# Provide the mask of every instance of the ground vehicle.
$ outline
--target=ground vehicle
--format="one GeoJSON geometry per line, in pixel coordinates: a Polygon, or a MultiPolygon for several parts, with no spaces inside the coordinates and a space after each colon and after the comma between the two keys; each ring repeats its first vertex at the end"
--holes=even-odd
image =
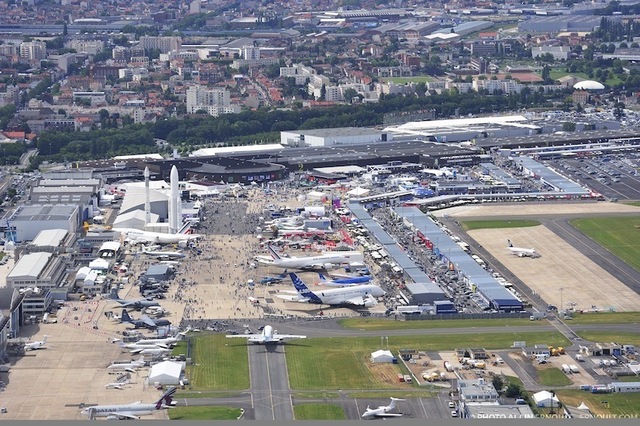
{"type": "Polygon", "coordinates": [[[570,373],[571,373],[571,370],[567,364],[562,364],[561,369],[562,367],[562,370],[565,374],[570,373]]]}
{"type": "Polygon", "coordinates": [[[572,373],[579,373],[579,370],[577,366],[572,364],[573,365],[569,365],[569,368],[572,373]]]}
{"type": "Polygon", "coordinates": [[[453,401],[449,401],[448,403],[448,407],[451,408],[455,408],[455,403],[453,401]]]}
{"type": "Polygon", "coordinates": [[[451,412],[451,416],[453,417],[457,417],[458,415],[457,411],[453,410],[451,412]]]}

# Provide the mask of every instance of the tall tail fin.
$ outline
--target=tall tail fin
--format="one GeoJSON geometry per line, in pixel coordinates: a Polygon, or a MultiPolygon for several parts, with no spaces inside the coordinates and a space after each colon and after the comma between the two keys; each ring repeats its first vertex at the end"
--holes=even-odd
{"type": "Polygon", "coordinates": [[[118,292],[118,288],[114,286],[114,287],[111,288],[110,297],[110,299],[114,300],[118,300],[119,299],[118,292]]]}
{"type": "Polygon", "coordinates": [[[46,344],[48,336],[46,335],[44,335],[42,340],[42,344],[46,344]]]}
{"type": "Polygon", "coordinates": [[[319,280],[322,282],[327,282],[327,279],[322,273],[318,273],[319,277],[319,280]]]}
{"type": "Polygon", "coordinates": [[[285,278],[287,276],[288,272],[286,269],[279,275],[277,276],[280,278],[285,278]]]}
{"type": "Polygon", "coordinates": [[[191,227],[191,223],[189,222],[188,222],[184,224],[177,233],[180,234],[188,234],[192,233],[191,227]]]}
{"type": "Polygon", "coordinates": [[[294,273],[290,273],[289,275],[296,290],[302,297],[308,298],[314,303],[322,303],[321,299],[317,295],[311,291],[309,289],[303,281],[294,273]]]}
{"type": "Polygon", "coordinates": [[[281,257],[279,255],[271,245],[268,245],[268,249],[272,258],[275,259],[281,259],[281,257]]]}
{"type": "Polygon", "coordinates": [[[128,322],[132,323],[133,321],[133,320],[128,313],[126,309],[123,309],[121,317],[121,321],[124,322],[128,322]]]}
{"type": "Polygon", "coordinates": [[[174,395],[177,389],[177,387],[173,386],[167,389],[167,390],[156,403],[155,408],[158,410],[162,408],[164,407],[162,406],[170,406],[172,402],[173,398],[174,395]]]}

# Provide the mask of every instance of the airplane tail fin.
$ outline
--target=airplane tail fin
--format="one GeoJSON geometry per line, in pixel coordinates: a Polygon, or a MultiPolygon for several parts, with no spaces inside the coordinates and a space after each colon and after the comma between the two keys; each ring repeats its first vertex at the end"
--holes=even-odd
{"type": "Polygon", "coordinates": [[[42,344],[46,344],[48,336],[46,335],[44,335],[42,340],[42,344]]]}
{"type": "Polygon", "coordinates": [[[178,232],[178,234],[188,234],[192,233],[191,227],[191,223],[189,221],[182,226],[178,232]]]}
{"type": "Polygon", "coordinates": [[[111,288],[110,297],[110,299],[114,300],[118,300],[119,299],[118,292],[118,288],[114,286],[114,287],[111,288]]]}
{"type": "Polygon", "coordinates": [[[157,410],[161,409],[164,406],[170,406],[172,402],[173,398],[174,395],[177,389],[177,387],[173,386],[167,389],[167,390],[158,401],[157,401],[155,406],[157,410]]]}
{"type": "Polygon", "coordinates": [[[128,313],[126,309],[123,309],[121,317],[121,321],[124,322],[133,322],[133,320],[128,313]]]}
{"type": "Polygon", "coordinates": [[[281,257],[279,255],[271,245],[268,245],[268,249],[270,254],[273,259],[280,259],[281,257]]]}
{"type": "Polygon", "coordinates": [[[322,282],[327,282],[327,280],[325,276],[321,273],[318,273],[319,277],[319,280],[322,282]]]}
{"type": "Polygon", "coordinates": [[[309,298],[312,302],[317,303],[321,303],[321,299],[307,287],[307,285],[294,273],[290,273],[289,275],[296,290],[300,295],[306,298],[309,298]]]}
{"type": "Polygon", "coordinates": [[[285,278],[287,276],[288,272],[286,269],[279,275],[277,276],[280,278],[285,278]]]}

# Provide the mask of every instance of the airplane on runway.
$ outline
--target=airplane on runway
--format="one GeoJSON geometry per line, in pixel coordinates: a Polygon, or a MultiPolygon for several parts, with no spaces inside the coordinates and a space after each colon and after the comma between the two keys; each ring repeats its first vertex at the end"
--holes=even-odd
{"type": "Polygon", "coordinates": [[[358,285],[370,282],[372,278],[370,275],[356,276],[352,276],[340,278],[328,279],[321,273],[319,273],[319,284],[330,286],[351,286],[358,285]]]}
{"type": "Polygon", "coordinates": [[[142,404],[140,401],[129,404],[119,405],[99,405],[83,409],[82,414],[87,415],[91,421],[97,417],[105,417],[109,420],[125,420],[138,419],[142,416],[151,414],[155,411],[172,407],[173,397],[177,389],[176,387],[170,387],[155,403],[149,404],[142,404]]]}
{"type": "Polygon", "coordinates": [[[280,334],[269,325],[266,325],[260,334],[246,334],[230,335],[226,335],[227,338],[246,338],[248,342],[259,344],[274,344],[282,342],[285,339],[303,339],[307,336],[299,335],[294,335],[280,334]]]}
{"type": "Polygon", "coordinates": [[[184,258],[185,254],[181,252],[161,251],[155,251],[145,250],[141,252],[148,256],[161,260],[169,261],[172,260],[184,258]]]}
{"type": "Polygon", "coordinates": [[[363,262],[363,254],[356,251],[325,252],[317,256],[299,257],[290,257],[286,258],[279,255],[272,246],[267,245],[271,257],[263,256],[257,256],[256,259],[259,263],[286,268],[303,269],[321,269],[333,266],[335,264],[348,264],[356,262],[363,262]]]}
{"type": "Polygon", "coordinates": [[[125,241],[132,244],[143,243],[172,244],[197,240],[201,238],[203,235],[183,233],[182,230],[174,234],[153,232],[130,228],[113,228],[113,231],[118,232],[125,237],[125,241]]]}
{"type": "Polygon", "coordinates": [[[133,361],[129,363],[120,363],[112,364],[107,367],[107,370],[114,371],[124,371],[131,372],[135,373],[137,369],[145,366],[144,356],[141,356],[137,361],[133,361]]]}
{"type": "Polygon", "coordinates": [[[362,414],[362,418],[368,419],[366,418],[385,417],[400,417],[404,414],[400,413],[391,413],[396,407],[396,402],[401,401],[405,401],[405,399],[402,399],[391,397],[391,403],[387,406],[379,406],[378,408],[372,409],[368,405],[366,411],[362,414]]]}
{"type": "Polygon", "coordinates": [[[540,257],[540,254],[533,248],[529,249],[525,248],[515,247],[512,244],[510,240],[508,240],[508,248],[511,252],[519,257],[531,257],[533,258],[540,257]]]}
{"type": "Polygon", "coordinates": [[[123,309],[121,317],[122,317],[122,322],[125,322],[133,324],[135,328],[141,328],[145,327],[149,329],[154,329],[158,327],[166,326],[171,325],[171,322],[165,319],[156,319],[154,320],[144,314],[140,319],[135,320],[131,317],[125,309],[123,309]]]}
{"type": "Polygon", "coordinates": [[[32,350],[36,350],[44,348],[46,344],[48,336],[44,334],[43,339],[44,340],[31,342],[24,345],[24,349],[29,351],[32,350]]]}
{"type": "Polygon", "coordinates": [[[312,292],[300,278],[294,273],[289,274],[298,295],[285,295],[279,294],[277,297],[290,301],[305,303],[321,304],[333,306],[353,306],[369,308],[378,304],[376,298],[382,296],[386,293],[378,286],[369,284],[331,289],[322,291],[312,292]]]}
{"type": "Polygon", "coordinates": [[[118,295],[118,291],[116,287],[112,287],[110,298],[115,301],[119,303],[123,308],[127,308],[132,307],[138,310],[149,307],[160,306],[159,302],[146,299],[140,299],[130,300],[120,299],[118,295]]]}

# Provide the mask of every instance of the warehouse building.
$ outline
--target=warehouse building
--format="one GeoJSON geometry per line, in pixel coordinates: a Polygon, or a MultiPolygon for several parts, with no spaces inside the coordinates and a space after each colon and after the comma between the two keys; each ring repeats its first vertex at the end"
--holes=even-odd
{"type": "Polygon", "coordinates": [[[393,140],[393,135],[387,132],[378,130],[373,128],[359,127],[347,127],[345,128],[333,128],[306,130],[288,131],[281,132],[281,144],[290,147],[325,147],[384,142],[393,140]]]}
{"type": "Polygon", "coordinates": [[[67,230],[63,229],[47,229],[39,232],[32,242],[27,245],[28,252],[46,252],[59,254],[65,251],[66,247],[73,245],[73,236],[69,234],[67,230]]]}
{"type": "Polygon", "coordinates": [[[7,226],[14,234],[15,242],[32,241],[41,231],[49,229],[65,229],[72,233],[77,232],[80,224],[78,215],[79,209],[78,205],[62,204],[53,205],[49,204],[34,204],[17,207],[7,220],[7,226]]]}

